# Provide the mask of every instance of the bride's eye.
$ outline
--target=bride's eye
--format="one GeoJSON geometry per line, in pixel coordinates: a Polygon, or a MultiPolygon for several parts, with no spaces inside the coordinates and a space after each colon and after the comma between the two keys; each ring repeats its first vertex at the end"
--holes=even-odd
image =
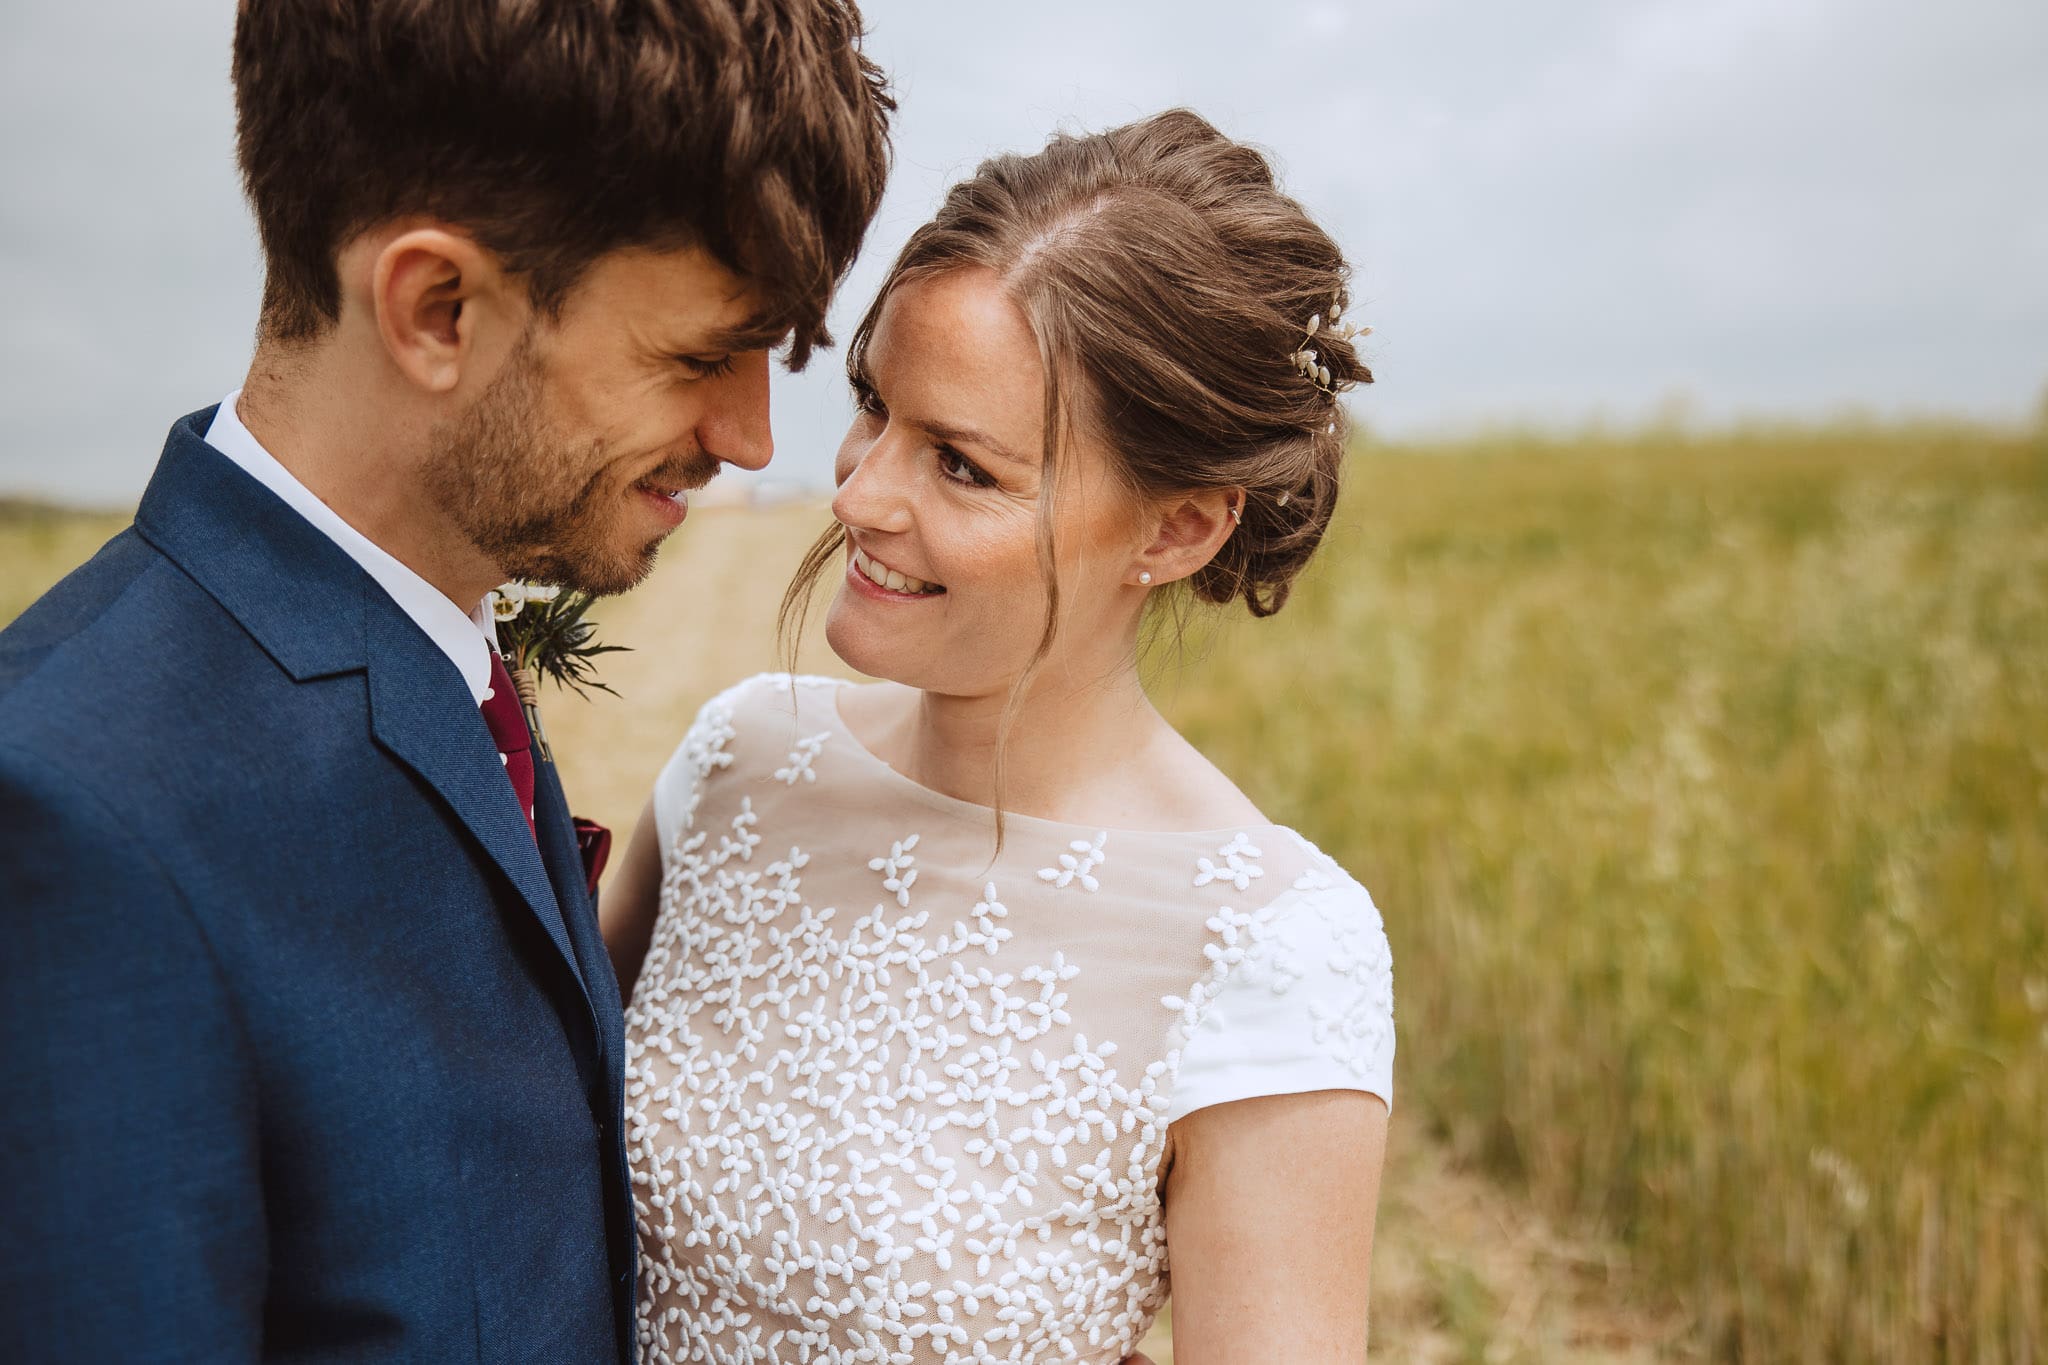
{"type": "Polygon", "coordinates": [[[886,417],[886,410],[872,385],[857,379],[851,382],[852,395],[857,411],[863,414],[880,417],[886,417]]]}
{"type": "Polygon", "coordinates": [[[996,481],[961,453],[949,445],[938,445],[935,450],[942,475],[953,482],[972,487],[991,487],[996,481]]]}

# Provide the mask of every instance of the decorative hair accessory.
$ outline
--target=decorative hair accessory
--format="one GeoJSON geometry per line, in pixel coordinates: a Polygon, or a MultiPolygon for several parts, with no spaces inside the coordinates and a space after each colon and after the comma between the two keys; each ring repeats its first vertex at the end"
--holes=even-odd
{"type": "MultiPolygon", "coordinates": [[[[1323,316],[1313,315],[1307,326],[1302,347],[1289,357],[1294,367],[1325,393],[1335,396],[1331,373],[1318,354],[1309,344],[1318,334],[1326,331],[1323,316]]],[[[1327,334],[1347,342],[1371,334],[1372,328],[1341,323],[1339,306],[1333,304],[1328,320],[1327,334]]]]}

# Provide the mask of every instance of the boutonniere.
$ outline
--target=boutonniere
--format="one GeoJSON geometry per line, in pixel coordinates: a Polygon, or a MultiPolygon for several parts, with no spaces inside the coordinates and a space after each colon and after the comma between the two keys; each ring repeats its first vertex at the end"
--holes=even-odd
{"type": "Polygon", "coordinates": [[[586,697],[591,688],[616,696],[615,690],[596,678],[593,660],[602,653],[626,651],[628,647],[597,643],[596,624],[586,615],[596,599],[588,594],[549,586],[509,582],[492,592],[491,605],[500,647],[521,702],[538,757],[552,761],[538,712],[539,683],[543,677],[586,697]]]}

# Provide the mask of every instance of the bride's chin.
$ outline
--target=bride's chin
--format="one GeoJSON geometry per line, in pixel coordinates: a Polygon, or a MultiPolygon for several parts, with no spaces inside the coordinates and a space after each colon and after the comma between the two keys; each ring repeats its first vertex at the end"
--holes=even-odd
{"type": "Polygon", "coordinates": [[[861,603],[848,601],[848,591],[842,587],[828,610],[825,626],[825,641],[842,663],[866,677],[915,685],[914,678],[920,673],[919,662],[900,633],[882,628],[879,623],[859,620],[861,603]]]}

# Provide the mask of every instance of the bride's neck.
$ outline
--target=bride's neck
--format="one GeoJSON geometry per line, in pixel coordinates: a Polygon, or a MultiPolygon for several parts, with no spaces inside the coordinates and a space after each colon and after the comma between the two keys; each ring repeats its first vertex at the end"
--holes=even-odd
{"type": "Polygon", "coordinates": [[[1013,813],[1086,823],[1101,802],[1102,775],[1125,771],[1156,741],[1158,728],[1164,724],[1145,693],[1134,668],[1125,667],[1090,682],[1044,675],[1034,680],[1013,714],[1003,743],[1007,691],[985,696],[953,696],[920,690],[889,744],[901,772],[920,784],[978,805],[998,805],[996,762],[999,746],[1002,757],[1001,807],[1013,813]]]}

